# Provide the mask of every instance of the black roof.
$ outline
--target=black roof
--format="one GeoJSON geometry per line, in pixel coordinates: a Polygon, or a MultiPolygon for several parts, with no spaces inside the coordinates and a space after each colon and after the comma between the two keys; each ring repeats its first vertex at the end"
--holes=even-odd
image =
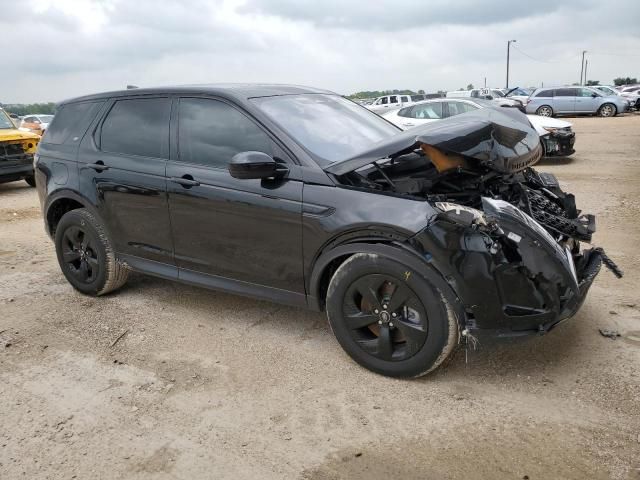
{"type": "Polygon", "coordinates": [[[311,87],[281,84],[252,84],[230,83],[228,84],[213,84],[191,85],[128,89],[94,94],[68,99],[59,104],[126,96],[164,94],[209,94],[224,97],[230,97],[244,102],[249,98],[271,96],[303,94],[335,94],[330,91],[311,87]]]}

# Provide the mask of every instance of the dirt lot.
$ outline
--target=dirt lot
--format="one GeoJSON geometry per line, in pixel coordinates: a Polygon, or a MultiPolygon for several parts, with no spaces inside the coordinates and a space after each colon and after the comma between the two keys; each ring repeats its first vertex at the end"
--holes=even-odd
{"type": "Polygon", "coordinates": [[[184,479],[207,478],[261,479],[408,478],[433,479],[640,479],[640,169],[640,114],[608,119],[574,118],[578,152],[571,160],[542,162],[540,169],[555,173],[584,210],[598,214],[599,229],[595,239],[627,273],[622,281],[603,270],[580,314],[548,335],[525,342],[483,343],[478,351],[460,351],[448,368],[416,381],[391,380],[371,373],[355,365],[340,349],[321,314],[194,288],[135,274],[121,292],[97,300],[73,292],[58,269],[53,246],[44,233],[35,191],[22,182],[0,185],[0,479],[86,478],[184,479]],[[601,337],[598,328],[616,329],[622,334],[617,340],[601,337]]]}

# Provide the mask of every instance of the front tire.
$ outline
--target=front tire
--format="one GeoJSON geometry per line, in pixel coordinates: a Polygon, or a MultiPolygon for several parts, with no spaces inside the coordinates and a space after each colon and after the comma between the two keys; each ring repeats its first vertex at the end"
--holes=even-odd
{"type": "Polygon", "coordinates": [[[128,269],[117,261],[112,245],[101,222],[91,213],[85,209],[77,209],[68,212],[62,217],[56,228],[55,243],[58,261],[61,269],[69,283],[77,290],[84,294],[94,296],[102,295],[121,287],[126,282],[128,275],[128,269]]]}
{"type": "Polygon", "coordinates": [[[553,115],[553,110],[551,106],[547,105],[542,105],[536,110],[536,114],[540,116],[547,117],[552,117],[553,115]]]}
{"type": "Polygon", "coordinates": [[[601,117],[612,117],[616,115],[617,111],[616,106],[610,103],[605,103],[599,108],[597,113],[601,117]]]}
{"type": "Polygon", "coordinates": [[[393,377],[417,377],[433,371],[449,357],[459,344],[460,334],[457,318],[439,290],[430,282],[416,271],[388,258],[379,255],[362,253],[351,256],[337,269],[330,282],[327,294],[327,314],[331,328],[342,347],[356,362],[368,369],[380,374],[393,377]]]}

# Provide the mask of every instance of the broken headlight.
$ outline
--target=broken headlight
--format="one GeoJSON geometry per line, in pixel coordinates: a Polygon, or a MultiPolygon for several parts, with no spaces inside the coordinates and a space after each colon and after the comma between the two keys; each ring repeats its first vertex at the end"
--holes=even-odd
{"type": "Polygon", "coordinates": [[[463,223],[481,225],[486,225],[487,223],[482,211],[469,207],[454,203],[446,202],[436,202],[434,206],[443,212],[449,213],[449,217],[459,222],[463,223]]]}

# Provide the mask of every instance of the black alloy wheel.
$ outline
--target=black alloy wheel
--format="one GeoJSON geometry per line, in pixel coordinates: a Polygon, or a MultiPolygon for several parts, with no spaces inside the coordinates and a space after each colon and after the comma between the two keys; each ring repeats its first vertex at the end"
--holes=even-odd
{"type": "Polygon", "coordinates": [[[100,271],[100,266],[96,246],[95,247],[96,240],[87,229],[77,225],[71,225],[64,230],[62,238],[62,256],[68,271],[80,282],[86,284],[90,284],[94,282],[98,276],[100,271]]]}
{"type": "Polygon", "coordinates": [[[427,314],[416,294],[404,283],[389,275],[372,274],[361,277],[351,284],[344,298],[343,305],[343,314],[353,340],[366,352],[384,361],[395,361],[406,360],[419,351],[424,344],[428,334],[427,328],[427,314]]]}
{"type": "Polygon", "coordinates": [[[55,242],[58,261],[61,269],[69,283],[77,290],[84,294],[91,295],[101,295],[117,289],[126,282],[128,275],[128,267],[117,260],[112,244],[101,221],[93,214],[85,209],[77,209],[65,213],[57,224],[55,231],[55,242]]]}
{"type": "Polygon", "coordinates": [[[436,285],[445,285],[437,272],[427,267],[417,270],[388,257],[370,253],[357,253],[348,258],[336,269],[329,283],[326,298],[327,315],[332,331],[343,348],[357,363],[379,374],[395,377],[415,377],[423,375],[435,369],[451,356],[460,343],[460,330],[457,317],[451,305],[456,299],[451,296],[447,297],[436,285]]]}

